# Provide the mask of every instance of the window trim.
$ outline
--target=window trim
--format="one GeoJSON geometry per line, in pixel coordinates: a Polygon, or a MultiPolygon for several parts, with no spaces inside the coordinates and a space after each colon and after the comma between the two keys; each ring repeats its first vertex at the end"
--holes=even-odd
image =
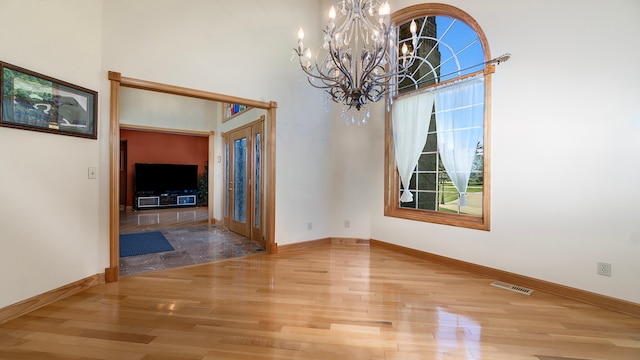
{"type": "MultiPolygon", "coordinates": [[[[385,192],[384,215],[393,217],[480,230],[490,231],[490,190],[491,186],[490,155],[490,137],[491,91],[492,83],[491,76],[495,70],[495,64],[486,64],[484,70],[485,92],[484,128],[483,191],[483,216],[478,216],[402,208],[399,205],[400,181],[395,159],[392,130],[391,111],[385,111],[385,170],[384,186],[385,192]]],[[[464,22],[476,32],[481,42],[484,53],[485,63],[491,59],[489,45],[484,33],[476,21],[467,13],[455,7],[445,4],[427,3],[410,6],[394,12],[391,17],[392,24],[402,24],[414,18],[428,16],[445,16],[457,19],[464,22]]]]}

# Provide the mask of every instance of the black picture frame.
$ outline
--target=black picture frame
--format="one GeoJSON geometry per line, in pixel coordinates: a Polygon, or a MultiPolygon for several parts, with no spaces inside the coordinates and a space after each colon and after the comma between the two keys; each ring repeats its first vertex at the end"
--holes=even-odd
{"type": "Polygon", "coordinates": [[[0,61],[0,126],[28,130],[80,137],[92,139],[97,139],[97,108],[98,92],[0,61]]]}

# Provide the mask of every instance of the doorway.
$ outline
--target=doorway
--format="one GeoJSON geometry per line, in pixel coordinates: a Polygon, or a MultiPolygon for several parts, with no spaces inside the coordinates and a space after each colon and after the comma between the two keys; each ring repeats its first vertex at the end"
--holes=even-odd
{"type": "MultiPolygon", "coordinates": [[[[277,103],[273,101],[267,102],[248,99],[159,83],[138,79],[124,77],[118,72],[108,71],[108,78],[111,84],[110,95],[110,175],[109,213],[110,219],[109,244],[110,253],[109,258],[109,267],[105,269],[105,282],[111,282],[118,281],[119,275],[119,142],[119,126],[120,88],[126,87],[196,98],[225,103],[233,103],[266,110],[266,117],[264,121],[264,134],[262,138],[264,151],[264,163],[262,187],[262,196],[265,205],[260,206],[264,246],[267,252],[273,254],[277,253],[277,245],[275,241],[275,185],[276,113],[277,103]]],[[[209,222],[215,221],[212,212],[213,207],[209,206],[209,222]]],[[[209,167],[209,181],[211,182],[215,175],[209,167]]],[[[209,192],[209,203],[213,204],[213,193],[209,192]]],[[[208,163],[213,163],[214,154],[210,154],[208,163]]]]}
{"type": "Polygon", "coordinates": [[[257,120],[249,124],[226,133],[222,134],[224,165],[224,177],[225,181],[223,215],[224,226],[234,232],[257,242],[262,246],[266,247],[262,229],[263,183],[263,163],[262,159],[263,149],[264,115],[257,120]]]}

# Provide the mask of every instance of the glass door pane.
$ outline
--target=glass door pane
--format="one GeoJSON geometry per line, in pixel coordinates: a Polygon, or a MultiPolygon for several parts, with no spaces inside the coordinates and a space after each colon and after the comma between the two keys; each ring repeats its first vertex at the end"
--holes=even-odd
{"type": "Polygon", "coordinates": [[[224,143],[224,157],[225,161],[224,170],[224,178],[225,190],[224,203],[225,201],[224,208],[224,216],[227,222],[229,215],[229,199],[228,195],[229,185],[229,144],[228,139],[224,143]]]}
{"type": "Polygon", "coordinates": [[[247,198],[246,188],[247,166],[247,138],[241,138],[234,141],[233,149],[234,147],[234,189],[233,187],[234,195],[234,205],[233,220],[245,223],[247,211],[246,212],[247,198]]]}
{"type": "Polygon", "coordinates": [[[254,154],[255,160],[254,179],[255,177],[254,186],[254,227],[260,227],[260,209],[261,205],[260,201],[261,195],[260,189],[261,185],[261,153],[261,134],[259,133],[255,135],[255,145],[254,154]]]}

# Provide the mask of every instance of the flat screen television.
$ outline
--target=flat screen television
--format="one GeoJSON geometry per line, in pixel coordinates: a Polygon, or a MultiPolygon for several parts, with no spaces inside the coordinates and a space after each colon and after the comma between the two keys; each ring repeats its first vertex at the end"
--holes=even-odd
{"type": "Polygon", "coordinates": [[[164,194],[182,194],[186,193],[191,194],[196,193],[198,188],[198,165],[172,164],[162,164],[136,163],[134,166],[134,193],[138,195],[151,195],[158,196],[164,194]]]}

